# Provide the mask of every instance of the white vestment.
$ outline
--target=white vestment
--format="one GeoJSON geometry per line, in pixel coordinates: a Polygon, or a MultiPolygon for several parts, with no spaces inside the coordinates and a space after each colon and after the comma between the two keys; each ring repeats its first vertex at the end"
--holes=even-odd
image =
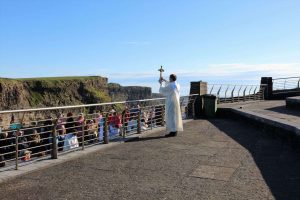
{"type": "Polygon", "coordinates": [[[166,130],[169,132],[183,131],[182,119],[180,107],[180,99],[179,101],[180,96],[179,92],[180,88],[179,84],[175,81],[176,82],[167,82],[166,81],[165,86],[161,85],[159,91],[159,92],[165,96],[166,96],[165,108],[165,112],[166,130]]]}

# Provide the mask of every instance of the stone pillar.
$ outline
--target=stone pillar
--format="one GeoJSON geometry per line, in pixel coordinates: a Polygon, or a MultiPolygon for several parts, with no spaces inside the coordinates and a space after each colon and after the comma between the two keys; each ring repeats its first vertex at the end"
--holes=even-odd
{"type": "Polygon", "coordinates": [[[261,80],[261,84],[265,84],[266,85],[264,91],[264,99],[268,100],[272,99],[273,93],[273,84],[272,77],[262,77],[261,80]]]}
{"type": "Polygon", "coordinates": [[[207,82],[197,81],[199,82],[191,82],[190,91],[190,95],[196,94],[199,96],[194,96],[190,97],[188,107],[188,117],[197,118],[201,117],[201,116],[203,113],[203,104],[201,96],[205,94],[207,94],[207,82]]]}

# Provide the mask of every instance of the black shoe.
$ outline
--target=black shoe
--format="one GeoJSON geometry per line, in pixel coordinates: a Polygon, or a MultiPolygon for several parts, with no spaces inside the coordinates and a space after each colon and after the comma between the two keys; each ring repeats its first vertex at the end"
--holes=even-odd
{"type": "Polygon", "coordinates": [[[164,136],[166,137],[173,137],[177,136],[177,132],[171,132],[168,134],[164,136]]]}
{"type": "Polygon", "coordinates": [[[173,137],[172,132],[170,132],[170,133],[165,135],[165,137],[173,137]]]}
{"type": "Polygon", "coordinates": [[[177,136],[177,131],[176,132],[172,132],[169,134],[173,137],[177,136]]]}

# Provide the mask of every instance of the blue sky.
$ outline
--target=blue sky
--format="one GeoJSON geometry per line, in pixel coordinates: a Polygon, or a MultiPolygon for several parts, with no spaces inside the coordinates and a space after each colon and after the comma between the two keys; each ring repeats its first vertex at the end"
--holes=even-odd
{"type": "Polygon", "coordinates": [[[136,85],[151,86],[156,93],[158,86],[158,69],[162,64],[166,70],[165,74],[176,73],[183,88],[183,94],[187,94],[190,81],[205,80],[211,82],[217,82],[258,83],[261,76],[282,77],[300,75],[300,0],[194,0],[125,0],[21,0],[0,0],[0,77],[34,77],[57,76],[92,75],[107,76],[111,82],[117,82],[123,85],[136,85]]]}

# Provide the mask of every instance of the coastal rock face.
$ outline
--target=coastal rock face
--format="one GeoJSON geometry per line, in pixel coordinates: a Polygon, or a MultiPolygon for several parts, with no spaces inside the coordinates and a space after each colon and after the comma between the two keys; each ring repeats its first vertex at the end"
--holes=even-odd
{"type": "Polygon", "coordinates": [[[66,77],[50,78],[28,79],[0,79],[0,109],[3,110],[31,108],[56,106],[73,105],[119,101],[124,101],[129,100],[151,98],[151,88],[147,87],[129,86],[124,87],[118,84],[108,84],[108,78],[96,76],[94,77],[66,77]]]}
{"type": "Polygon", "coordinates": [[[122,86],[118,84],[113,83],[109,83],[108,86],[109,96],[112,97],[113,101],[135,100],[142,99],[148,99],[152,97],[151,89],[150,87],[132,86],[122,86]]]}

